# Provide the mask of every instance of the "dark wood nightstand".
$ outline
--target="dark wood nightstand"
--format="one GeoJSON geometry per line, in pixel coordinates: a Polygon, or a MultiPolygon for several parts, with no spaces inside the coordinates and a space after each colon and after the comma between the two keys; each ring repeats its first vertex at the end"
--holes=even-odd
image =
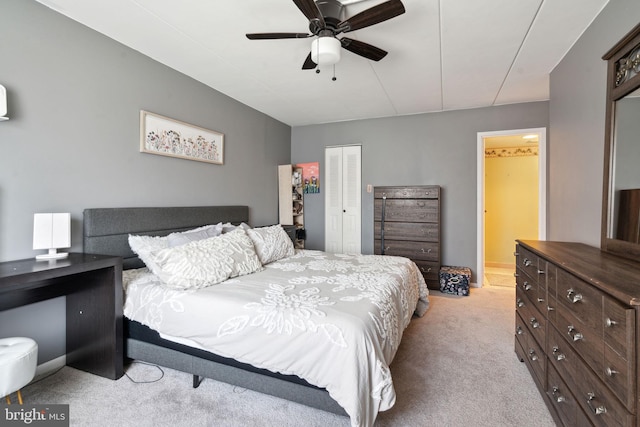
{"type": "Polygon", "coordinates": [[[17,307],[61,296],[66,296],[66,365],[111,379],[119,379],[123,374],[123,300],[122,277],[122,258],[118,257],[77,253],[72,253],[65,259],[49,261],[38,261],[34,258],[0,263],[0,311],[17,307]]]}

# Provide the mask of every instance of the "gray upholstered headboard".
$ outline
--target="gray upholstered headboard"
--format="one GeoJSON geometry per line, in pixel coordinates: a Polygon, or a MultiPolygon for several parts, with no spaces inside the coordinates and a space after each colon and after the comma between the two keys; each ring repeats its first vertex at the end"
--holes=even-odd
{"type": "Polygon", "coordinates": [[[83,233],[84,253],[101,254],[119,256],[123,257],[123,268],[127,269],[143,267],[143,263],[131,250],[128,243],[128,234],[163,236],[178,231],[184,231],[205,225],[228,222],[238,224],[242,222],[249,223],[249,206],[206,206],[202,207],[152,207],[130,208],[96,208],[84,210],[83,233]]]}

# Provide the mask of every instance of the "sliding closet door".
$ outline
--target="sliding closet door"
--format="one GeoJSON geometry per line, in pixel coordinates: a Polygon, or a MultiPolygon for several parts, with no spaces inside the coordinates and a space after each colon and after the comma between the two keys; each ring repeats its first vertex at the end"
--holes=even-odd
{"type": "Polygon", "coordinates": [[[325,150],[325,185],[326,190],[325,197],[325,251],[336,253],[361,253],[361,146],[347,146],[345,147],[330,147],[325,150]]]}

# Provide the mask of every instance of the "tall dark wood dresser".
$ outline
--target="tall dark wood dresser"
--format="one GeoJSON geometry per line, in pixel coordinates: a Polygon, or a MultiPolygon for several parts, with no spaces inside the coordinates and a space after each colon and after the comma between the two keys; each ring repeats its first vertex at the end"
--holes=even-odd
{"type": "Polygon", "coordinates": [[[439,289],[440,249],[441,230],[440,223],[440,186],[432,185],[428,186],[379,186],[374,188],[374,253],[407,257],[415,262],[422,272],[428,287],[432,289],[439,289]]]}
{"type": "Polygon", "coordinates": [[[640,263],[606,253],[597,248],[578,243],[542,241],[518,241],[516,247],[516,283],[515,350],[520,360],[525,362],[553,417],[560,426],[640,426],[638,402],[639,391],[637,362],[639,329],[638,312],[640,305],[640,263]]]}

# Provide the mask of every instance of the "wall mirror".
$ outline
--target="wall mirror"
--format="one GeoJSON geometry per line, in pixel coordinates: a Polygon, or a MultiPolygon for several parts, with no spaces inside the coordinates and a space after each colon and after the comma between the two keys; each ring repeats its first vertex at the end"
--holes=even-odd
{"type": "Polygon", "coordinates": [[[607,92],[607,116],[605,134],[605,152],[602,230],[601,246],[602,250],[624,257],[640,261],[640,23],[602,58],[608,61],[607,92]]]}

